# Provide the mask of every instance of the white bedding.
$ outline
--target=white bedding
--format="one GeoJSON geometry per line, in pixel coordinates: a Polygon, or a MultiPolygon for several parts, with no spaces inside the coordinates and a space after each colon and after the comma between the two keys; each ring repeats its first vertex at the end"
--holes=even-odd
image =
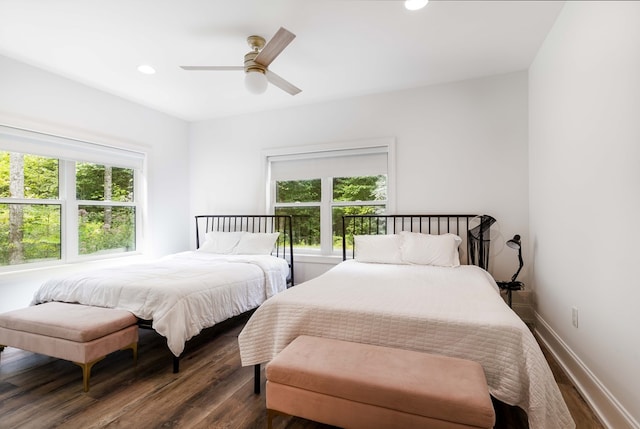
{"type": "Polygon", "coordinates": [[[527,327],[500,297],[495,282],[487,272],[475,266],[463,266],[452,268],[412,265],[368,264],[350,260],[342,263],[321,276],[290,289],[268,300],[254,313],[239,336],[239,342],[242,364],[246,366],[269,361],[291,341],[302,334],[429,352],[469,359],[479,362],[484,368],[491,394],[505,403],[519,406],[527,412],[531,429],[575,427],[549,367],[535,339],[527,327]]]}
{"type": "Polygon", "coordinates": [[[184,349],[185,342],[203,329],[257,307],[267,299],[286,288],[286,279],[289,272],[288,264],[284,259],[266,255],[222,255],[192,251],[174,254],[153,262],[136,264],[109,269],[95,270],[48,280],[34,294],[32,305],[53,301],[75,302],[88,305],[128,310],[141,319],[152,320],[152,327],[160,334],[167,338],[168,347],[175,356],[179,356],[184,349]]]}

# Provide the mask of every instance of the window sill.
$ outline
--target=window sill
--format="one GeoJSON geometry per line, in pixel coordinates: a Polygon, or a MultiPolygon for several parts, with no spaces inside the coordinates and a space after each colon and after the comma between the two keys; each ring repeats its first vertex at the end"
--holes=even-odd
{"type": "Polygon", "coordinates": [[[331,255],[309,254],[297,254],[294,249],[294,261],[302,263],[323,264],[328,264],[335,265],[342,262],[342,255],[331,255]]]}
{"type": "Polygon", "coordinates": [[[12,266],[7,266],[0,268],[0,276],[7,276],[25,274],[35,272],[56,270],[63,272],[90,267],[103,268],[122,265],[140,261],[146,257],[139,253],[132,253],[125,255],[120,255],[98,259],[96,258],[79,259],[74,261],[65,262],[57,261],[29,264],[24,264],[12,266]]]}

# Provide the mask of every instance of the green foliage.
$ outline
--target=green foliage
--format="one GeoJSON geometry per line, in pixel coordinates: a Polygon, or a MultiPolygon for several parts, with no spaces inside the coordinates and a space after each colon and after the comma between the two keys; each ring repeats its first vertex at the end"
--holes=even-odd
{"type": "Polygon", "coordinates": [[[276,202],[281,203],[306,202],[321,202],[321,179],[313,179],[311,180],[285,181],[280,181],[276,182],[276,202]]]}
{"type": "Polygon", "coordinates": [[[386,200],[386,176],[369,176],[359,177],[333,178],[333,201],[375,201],[386,200]]]}
{"type": "Polygon", "coordinates": [[[294,246],[300,248],[320,248],[320,207],[278,207],[275,211],[276,215],[292,215],[293,242],[294,246]]]}
{"type": "Polygon", "coordinates": [[[57,199],[59,194],[59,184],[58,179],[59,173],[58,160],[44,157],[29,155],[25,155],[24,162],[25,198],[44,199],[57,199]]]}
{"type": "MultiPolygon", "coordinates": [[[[24,198],[35,199],[58,199],[59,190],[58,177],[59,173],[59,164],[57,159],[25,154],[24,157],[23,173],[24,187],[24,198]]],[[[10,194],[10,153],[5,151],[0,151],[0,197],[6,198],[17,197],[10,194]]]]}
{"type": "MultiPolygon", "coordinates": [[[[21,204],[23,216],[22,236],[23,262],[35,262],[45,260],[59,260],[61,255],[60,218],[61,209],[60,205],[21,204]]],[[[10,264],[9,253],[12,248],[18,244],[9,242],[9,230],[10,226],[9,217],[10,204],[0,204],[0,265],[6,265],[10,264]]]]}
{"type": "Polygon", "coordinates": [[[0,197],[10,197],[10,156],[9,152],[4,151],[0,151],[0,197]]]}
{"type": "MultiPolygon", "coordinates": [[[[333,226],[333,248],[342,248],[343,222],[342,215],[359,215],[380,214],[384,213],[385,206],[381,205],[377,206],[352,206],[334,207],[332,220],[333,226]]],[[[352,248],[353,245],[354,223],[347,225],[346,238],[347,236],[347,248],[352,248]]]]}
{"type": "Polygon", "coordinates": [[[135,209],[131,207],[115,207],[93,206],[84,205],[79,207],[79,223],[78,227],[79,237],[79,254],[84,255],[114,250],[123,251],[128,251],[135,250],[135,209]],[[104,221],[110,218],[110,223],[104,221]]]}
{"type": "MultiPolygon", "coordinates": [[[[78,200],[97,201],[105,201],[105,175],[106,169],[104,165],[99,165],[91,163],[76,163],[76,197],[78,200]]],[[[112,180],[110,201],[131,202],[134,196],[134,171],[130,169],[111,167],[112,180]]]]}

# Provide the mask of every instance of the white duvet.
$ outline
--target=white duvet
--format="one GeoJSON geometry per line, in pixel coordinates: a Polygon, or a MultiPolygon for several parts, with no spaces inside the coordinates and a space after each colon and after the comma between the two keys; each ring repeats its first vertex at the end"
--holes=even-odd
{"type": "Polygon", "coordinates": [[[267,299],[286,288],[286,279],[289,272],[288,264],[284,259],[266,255],[221,255],[191,251],[171,255],[153,262],[135,264],[109,269],[95,270],[48,280],[34,294],[32,305],[53,301],[73,302],[88,305],[128,310],[141,319],[152,320],[152,327],[160,334],[167,338],[168,347],[175,356],[179,356],[184,349],[185,342],[203,329],[257,307],[267,299]]]}
{"type": "Polygon", "coordinates": [[[531,429],[575,427],[552,373],[535,339],[528,328],[500,297],[495,282],[487,272],[475,266],[449,268],[415,265],[368,264],[350,260],[342,263],[321,276],[289,289],[265,302],[252,316],[239,336],[239,342],[242,364],[246,366],[269,361],[296,337],[303,334],[428,352],[478,361],[484,368],[491,394],[505,403],[519,406],[527,412],[531,429]]]}

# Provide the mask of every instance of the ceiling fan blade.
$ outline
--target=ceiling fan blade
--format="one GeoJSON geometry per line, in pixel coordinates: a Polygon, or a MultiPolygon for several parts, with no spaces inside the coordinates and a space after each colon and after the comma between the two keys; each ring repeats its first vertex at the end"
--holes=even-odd
{"type": "Polygon", "coordinates": [[[291,95],[295,95],[301,92],[301,89],[298,88],[271,71],[270,70],[266,70],[265,74],[269,82],[283,90],[291,95]]]}
{"type": "Polygon", "coordinates": [[[233,70],[231,71],[240,70],[244,70],[244,66],[180,66],[183,70],[192,71],[212,71],[210,70],[219,71],[224,71],[233,70]]]}
{"type": "Polygon", "coordinates": [[[284,28],[282,26],[271,39],[267,43],[257,56],[254,61],[264,66],[268,67],[273,60],[281,53],[296,36],[284,28]]]}

